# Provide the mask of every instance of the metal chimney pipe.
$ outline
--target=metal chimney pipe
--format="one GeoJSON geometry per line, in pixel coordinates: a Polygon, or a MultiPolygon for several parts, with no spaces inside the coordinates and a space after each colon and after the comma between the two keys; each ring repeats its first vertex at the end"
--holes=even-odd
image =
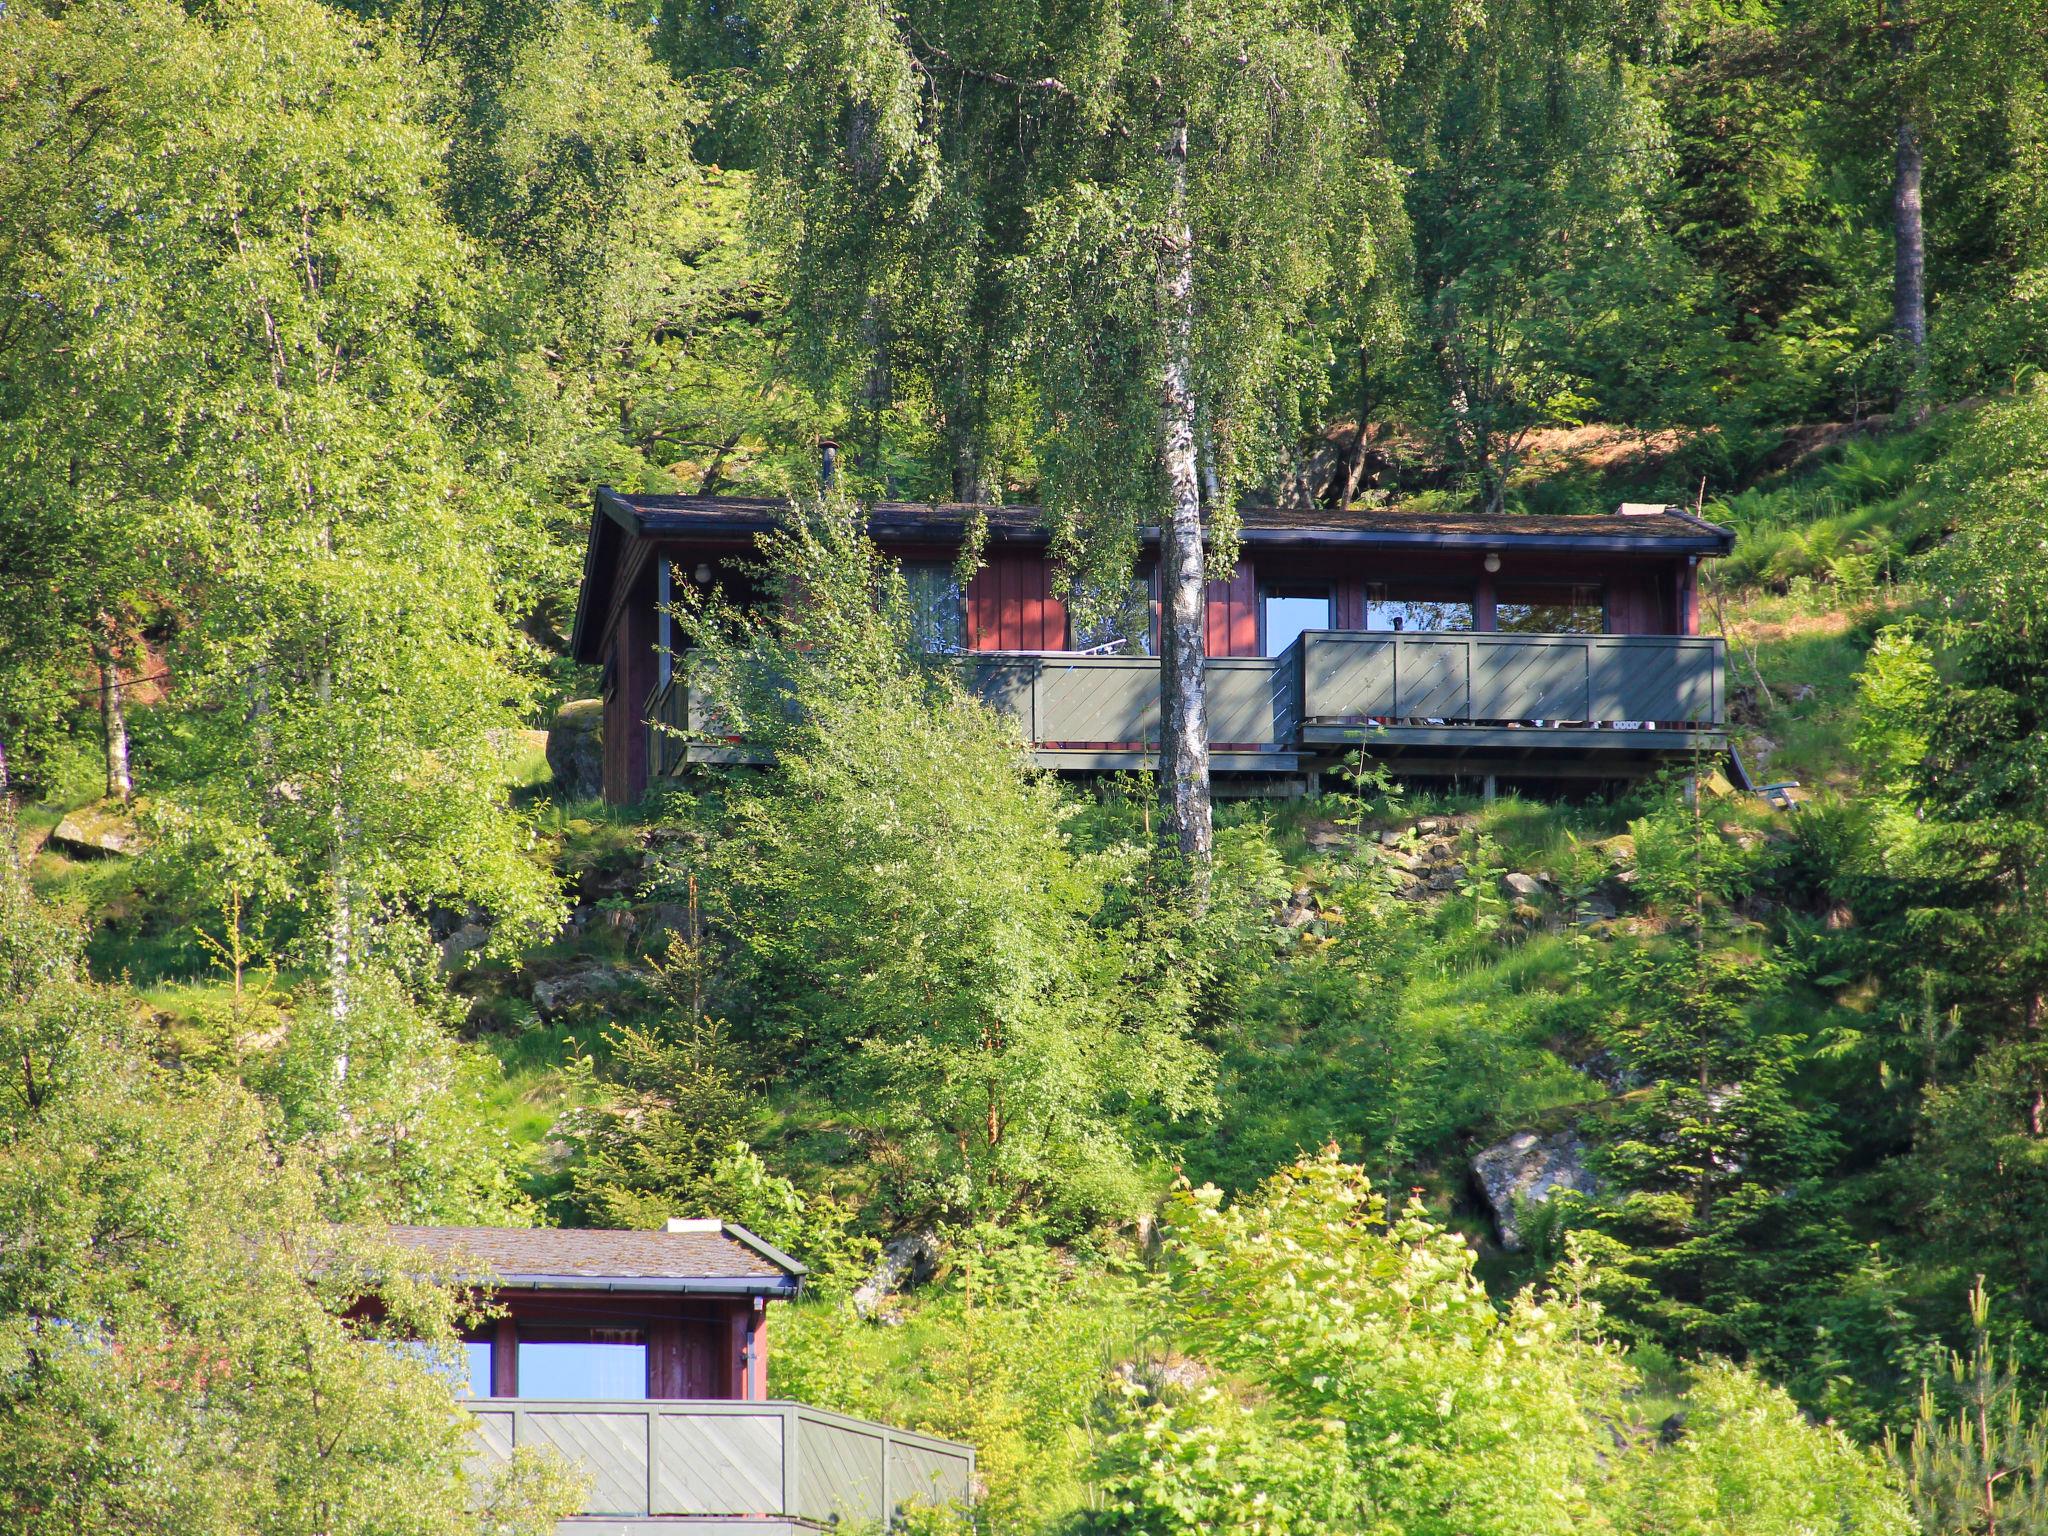
{"type": "Polygon", "coordinates": [[[834,440],[827,438],[820,441],[820,489],[831,490],[836,483],[837,461],[839,445],[834,440]]]}

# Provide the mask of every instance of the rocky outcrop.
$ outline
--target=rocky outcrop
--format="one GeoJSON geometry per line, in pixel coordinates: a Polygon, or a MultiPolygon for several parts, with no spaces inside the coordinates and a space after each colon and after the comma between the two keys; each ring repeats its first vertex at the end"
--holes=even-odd
{"type": "Polygon", "coordinates": [[[82,807],[67,814],[49,834],[47,845],[71,858],[90,858],[130,856],[141,851],[143,836],[127,809],[112,799],[82,807]]]}
{"type": "Polygon", "coordinates": [[[1472,1165],[1473,1176],[1492,1213],[1502,1247],[1511,1252],[1522,1250],[1523,1242],[1517,1215],[1517,1202],[1525,1206],[1546,1204],[1555,1191],[1562,1189],[1589,1195],[1596,1192],[1596,1182],[1584,1162],[1585,1144],[1575,1131],[1567,1130],[1546,1134],[1523,1130],[1476,1155],[1472,1165]]]}
{"type": "Polygon", "coordinates": [[[532,995],[536,1008],[545,1016],[560,1015],[591,1001],[624,993],[637,984],[631,973],[610,967],[591,967],[537,980],[533,986],[532,995]]]}
{"type": "Polygon", "coordinates": [[[444,975],[452,975],[466,968],[473,957],[488,944],[491,934],[489,927],[479,922],[468,922],[454,929],[439,945],[441,970],[444,975]]]}
{"type": "Polygon", "coordinates": [[[603,792],[603,761],[601,735],[603,705],[600,699],[584,699],[565,702],[557,712],[547,733],[546,757],[558,797],[566,801],[598,798],[603,792]]]}
{"type": "Polygon", "coordinates": [[[884,1242],[875,1270],[854,1292],[851,1299],[856,1313],[865,1318],[883,1314],[889,1298],[906,1292],[927,1281],[936,1272],[941,1252],[936,1237],[929,1230],[899,1235],[884,1242]]]}

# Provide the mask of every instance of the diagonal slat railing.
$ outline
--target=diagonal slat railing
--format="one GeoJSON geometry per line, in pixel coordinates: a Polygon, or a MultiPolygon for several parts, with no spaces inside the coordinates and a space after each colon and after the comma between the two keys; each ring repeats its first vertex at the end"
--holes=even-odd
{"type": "Polygon", "coordinates": [[[477,1428],[470,1465],[479,1472],[501,1464],[520,1447],[546,1448],[563,1457],[588,1480],[587,1515],[618,1519],[706,1516],[740,1519],[774,1517],[823,1527],[849,1521],[888,1529],[912,1505],[967,1504],[974,1496],[975,1453],[971,1446],[791,1402],[684,1400],[609,1401],[485,1398],[466,1403],[477,1428]]]}
{"type": "MultiPolygon", "coordinates": [[[[1725,721],[1725,648],[1716,637],[1310,631],[1276,657],[1210,658],[1205,664],[1211,749],[1236,754],[1269,754],[1289,768],[1306,741],[1330,741],[1329,727],[1547,727],[1719,730],[1725,721]]],[[[1160,675],[1157,660],[1141,656],[1005,652],[966,654],[948,659],[969,691],[1015,721],[1025,742],[1055,763],[1081,755],[1132,761],[1157,750],[1160,732],[1160,675]]],[[[759,754],[728,734],[700,688],[687,685],[679,678],[650,696],[651,766],[658,777],[689,761],[760,761],[759,754]]]]}

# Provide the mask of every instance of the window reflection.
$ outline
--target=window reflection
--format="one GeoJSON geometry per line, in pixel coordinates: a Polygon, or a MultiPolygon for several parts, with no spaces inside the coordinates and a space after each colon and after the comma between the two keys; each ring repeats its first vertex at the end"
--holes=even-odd
{"type": "Polygon", "coordinates": [[[1475,627],[1474,607],[1468,593],[1443,587],[1414,587],[1375,583],[1369,587],[1365,624],[1366,630],[1414,633],[1468,631],[1475,627]]]}
{"type": "Polygon", "coordinates": [[[1503,587],[1497,606],[1497,628],[1502,632],[1560,634],[1597,634],[1605,631],[1604,593],[1598,586],[1555,586],[1503,587]]]}
{"type": "Polygon", "coordinates": [[[1075,621],[1070,625],[1069,648],[1078,651],[1099,651],[1109,654],[1154,655],[1152,600],[1149,579],[1141,578],[1133,582],[1118,607],[1107,607],[1088,589],[1077,587],[1069,603],[1069,614],[1096,612],[1101,615],[1092,625],[1075,621]]]}
{"type": "Polygon", "coordinates": [[[643,1333],[635,1329],[585,1329],[537,1337],[521,1336],[517,1346],[518,1395],[523,1398],[599,1400],[641,1400],[647,1398],[647,1352],[643,1333]]]}

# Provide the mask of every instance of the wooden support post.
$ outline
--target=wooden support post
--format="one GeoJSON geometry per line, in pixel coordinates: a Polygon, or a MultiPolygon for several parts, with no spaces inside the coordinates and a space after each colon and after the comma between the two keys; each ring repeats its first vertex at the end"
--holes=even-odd
{"type": "Polygon", "coordinates": [[[1496,800],[1496,776],[1490,772],[1484,776],[1482,793],[1484,803],[1491,805],[1496,800]]]}
{"type": "Polygon", "coordinates": [[[498,1319],[493,1340],[492,1357],[492,1395],[501,1398],[516,1398],[518,1394],[517,1379],[517,1329],[511,1317],[506,1316],[498,1319]]]}
{"type": "Polygon", "coordinates": [[[894,1440],[888,1427],[881,1426],[881,1462],[880,1493],[883,1527],[884,1532],[893,1530],[897,1522],[895,1509],[891,1497],[890,1472],[894,1440]]]}
{"type": "Polygon", "coordinates": [[[792,1520],[801,1518],[799,1469],[800,1463],[800,1437],[802,1430],[801,1412],[796,1404],[781,1404],[782,1450],[782,1481],[780,1514],[792,1520]]]}

